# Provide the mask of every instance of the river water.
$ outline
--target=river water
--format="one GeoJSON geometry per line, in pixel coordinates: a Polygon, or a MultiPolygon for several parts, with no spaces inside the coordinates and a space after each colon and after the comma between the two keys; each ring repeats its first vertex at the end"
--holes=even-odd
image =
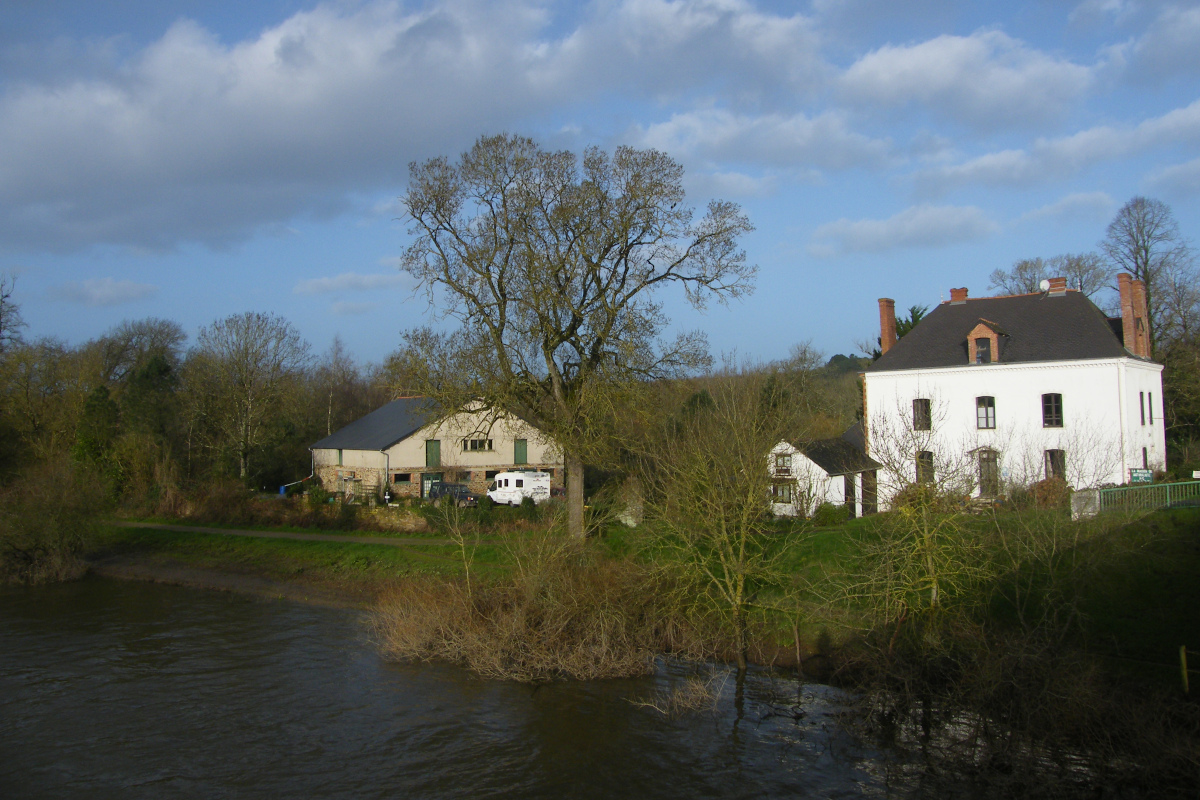
{"type": "Polygon", "coordinates": [[[0,797],[172,798],[337,797],[441,798],[446,797],[889,797],[883,755],[843,732],[836,723],[838,693],[765,671],[751,672],[740,698],[729,674],[715,707],[670,718],[642,704],[683,681],[683,669],[666,665],[653,678],[530,685],[481,680],[454,666],[391,664],[377,655],[361,613],[180,587],[92,578],[74,584],[0,590],[0,797]]]}

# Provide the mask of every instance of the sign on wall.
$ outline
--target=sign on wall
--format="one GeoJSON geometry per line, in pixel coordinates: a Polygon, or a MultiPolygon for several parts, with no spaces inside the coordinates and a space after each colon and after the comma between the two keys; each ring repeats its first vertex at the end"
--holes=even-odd
{"type": "Polygon", "coordinates": [[[1130,469],[1130,483],[1151,483],[1153,480],[1153,475],[1152,470],[1146,469],[1130,469]]]}

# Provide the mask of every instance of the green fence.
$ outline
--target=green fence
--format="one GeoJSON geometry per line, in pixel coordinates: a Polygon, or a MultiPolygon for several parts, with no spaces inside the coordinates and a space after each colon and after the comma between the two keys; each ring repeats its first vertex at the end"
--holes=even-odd
{"type": "Polygon", "coordinates": [[[1200,506],[1200,481],[1154,484],[1103,489],[1099,490],[1099,510],[1149,510],[1167,507],[1182,501],[1192,501],[1200,506]]]}

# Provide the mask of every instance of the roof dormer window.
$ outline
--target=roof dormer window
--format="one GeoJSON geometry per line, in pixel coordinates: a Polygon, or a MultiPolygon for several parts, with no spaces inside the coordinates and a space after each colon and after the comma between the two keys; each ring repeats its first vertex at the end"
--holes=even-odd
{"type": "Polygon", "coordinates": [[[980,365],[996,363],[1000,361],[1000,336],[1006,335],[996,324],[980,318],[977,323],[970,331],[967,336],[967,349],[968,363],[980,365]]]}
{"type": "Polygon", "coordinates": [[[985,337],[975,338],[975,364],[988,364],[992,362],[991,339],[985,337]]]}

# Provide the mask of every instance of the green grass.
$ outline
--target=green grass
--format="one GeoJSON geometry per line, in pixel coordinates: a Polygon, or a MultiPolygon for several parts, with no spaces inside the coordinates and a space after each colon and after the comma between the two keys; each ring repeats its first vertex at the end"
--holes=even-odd
{"type": "MultiPolygon", "coordinates": [[[[1160,512],[1128,524],[1078,528],[1081,542],[1071,551],[1057,553],[1052,565],[1023,563],[1019,572],[1001,576],[977,589],[1004,598],[1002,581],[1022,579],[1031,587],[1052,586],[1071,595],[1084,615],[1077,629],[1080,646],[1103,658],[1167,665],[1177,664],[1179,645],[1200,654],[1200,508],[1160,512]]],[[[418,573],[451,577],[463,574],[459,550],[448,545],[382,545],[266,539],[184,532],[164,522],[161,531],[105,527],[92,554],[132,554],[141,559],[252,573],[280,580],[313,580],[370,587],[418,573]]],[[[790,641],[792,624],[800,619],[802,638],[811,644],[831,622],[848,630],[870,626],[865,607],[830,603],[861,564],[864,546],[877,539],[889,517],[880,514],[824,528],[794,521],[780,521],[771,535],[770,549],[787,585],[761,587],[765,605],[788,594],[800,601],[796,613],[768,615],[781,643],[790,641]]],[[[646,525],[635,529],[614,523],[592,542],[604,558],[634,557],[646,563],[666,563],[676,555],[653,545],[654,538],[646,525]]],[[[511,561],[505,538],[521,536],[529,524],[505,518],[483,530],[471,564],[474,576],[503,575],[511,561]]],[[[996,537],[998,530],[1015,537],[1037,525],[1071,526],[1059,512],[1024,512],[963,518],[964,536],[996,537]]],[[[983,607],[993,625],[1016,625],[1015,611],[1002,600],[983,607]]],[[[297,527],[214,525],[226,529],[318,532],[297,527]]],[[[374,532],[321,530],[334,535],[381,535],[374,532]]],[[[431,528],[423,537],[444,538],[446,533],[431,528]]],[[[413,535],[397,531],[391,536],[407,538],[413,535]]],[[[1178,671],[1163,673],[1174,680],[1178,671]]]]}

